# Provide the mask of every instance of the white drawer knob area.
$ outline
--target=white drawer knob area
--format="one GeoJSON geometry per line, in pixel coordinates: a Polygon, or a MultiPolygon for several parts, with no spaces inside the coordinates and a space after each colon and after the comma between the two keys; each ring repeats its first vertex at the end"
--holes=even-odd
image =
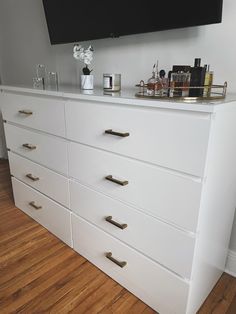
{"type": "Polygon", "coordinates": [[[32,175],[33,174],[26,174],[26,177],[33,181],[37,181],[41,179],[40,178],[32,175]]]}
{"type": "Polygon", "coordinates": [[[107,252],[109,253],[105,253],[106,258],[108,259],[117,265],[122,268],[126,266],[127,264],[127,262],[125,261],[120,261],[115,258],[112,256],[112,252],[107,252]]]}
{"type": "Polygon", "coordinates": [[[35,209],[37,210],[42,209],[42,206],[40,205],[36,205],[35,201],[31,201],[30,203],[29,201],[29,205],[35,209]]]}
{"type": "Polygon", "coordinates": [[[33,114],[34,113],[30,110],[19,110],[18,113],[21,114],[26,115],[24,116],[29,116],[33,114]]]}
{"type": "Polygon", "coordinates": [[[108,97],[76,93],[37,91],[2,87],[0,101],[3,116],[15,205],[38,222],[84,257],[161,314],[195,314],[221,275],[224,269],[236,200],[235,194],[236,170],[236,145],[234,140],[236,131],[236,100],[222,102],[186,104],[128,98],[122,96],[108,97]]]}
{"type": "Polygon", "coordinates": [[[22,144],[22,147],[26,148],[30,150],[33,150],[37,148],[36,145],[32,144],[24,143],[26,144],[22,144]]]}
{"type": "Polygon", "coordinates": [[[116,178],[115,178],[111,175],[109,175],[105,177],[105,179],[116,184],[123,186],[128,185],[129,182],[126,180],[120,180],[116,178]]]}
{"type": "Polygon", "coordinates": [[[210,122],[210,115],[197,112],[193,113],[180,112],[175,110],[148,110],[137,106],[135,109],[129,106],[80,101],[76,102],[67,102],[66,109],[66,118],[69,122],[67,129],[67,137],[72,140],[123,155],[160,165],[164,167],[173,169],[198,176],[203,176],[208,141],[210,122]]]}
{"type": "Polygon", "coordinates": [[[120,137],[127,137],[131,135],[127,132],[122,132],[124,133],[120,132],[114,131],[111,129],[107,129],[109,130],[105,130],[105,134],[108,134],[120,137]]]}
{"type": "Polygon", "coordinates": [[[114,220],[112,216],[107,216],[105,219],[106,221],[120,229],[122,229],[122,230],[128,227],[128,225],[124,223],[118,223],[118,222],[114,220]]]}

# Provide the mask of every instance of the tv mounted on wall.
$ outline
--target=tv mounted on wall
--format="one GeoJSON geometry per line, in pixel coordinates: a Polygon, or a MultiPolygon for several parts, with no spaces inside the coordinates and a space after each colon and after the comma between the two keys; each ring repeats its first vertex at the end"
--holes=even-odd
{"type": "Polygon", "coordinates": [[[112,37],[117,37],[125,35],[151,32],[179,28],[209,24],[220,23],[222,18],[222,10],[223,0],[189,0],[149,1],[141,3],[130,0],[121,0],[114,2],[106,0],[95,1],[77,0],[43,0],[43,4],[45,12],[51,44],[58,44],[112,37]]]}

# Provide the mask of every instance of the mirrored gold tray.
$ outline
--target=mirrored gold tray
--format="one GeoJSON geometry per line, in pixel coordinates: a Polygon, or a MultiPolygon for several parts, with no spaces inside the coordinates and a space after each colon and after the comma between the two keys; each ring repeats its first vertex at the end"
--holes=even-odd
{"type": "MultiPolygon", "coordinates": [[[[166,95],[160,95],[162,94],[154,95],[148,95],[147,92],[147,84],[144,83],[144,81],[139,81],[141,82],[135,86],[139,88],[139,92],[136,93],[135,96],[141,98],[152,99],[167,100],[172,101],[195,102],[203,102],[208,101],[225,99],[227,90],[227,82],[226,82],[222,85],[211,85],[210,88],[210,95],[198,97],[190,97],[176,96],[170,97],[166,95]]],[[[189,87],[192,89],[202,89],[210,87],[205,85],[206,86],[189,87]]],[[[174,87],[174,89],[182,89],[182,87],[174,87]]]]}

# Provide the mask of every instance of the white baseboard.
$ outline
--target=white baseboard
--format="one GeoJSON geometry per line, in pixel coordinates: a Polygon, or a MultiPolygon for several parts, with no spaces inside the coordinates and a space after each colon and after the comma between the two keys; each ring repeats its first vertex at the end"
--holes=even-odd
{"type": "Polygon", "coordinates": [[[235,277],[236,277],[236,252],[231,250],[228,251],[228,256],[227,258],[225,272],[235,277]]]}

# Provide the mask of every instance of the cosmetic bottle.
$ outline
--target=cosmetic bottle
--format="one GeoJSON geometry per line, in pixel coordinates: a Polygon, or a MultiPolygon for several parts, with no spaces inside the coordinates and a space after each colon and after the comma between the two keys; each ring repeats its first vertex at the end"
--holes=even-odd
{"type": "Polygon", "coordinates": [[[168,94],[169,82],[168,78],[166,77],[165,76],[166,72],[164,70],[160,70],[159,74],[161,83],[162,83],[163,93],[163,95],[167,95],[168,94]]]}
{"type": "Polygon", "coordinates": [[[210,71],[210,65],[206,65],[204,66],[206,70],[205,76],[205,80],[204,85],[205,85],[204,90],[204,97],[210,97],[211,95],[211,89],[213,82],[213,71],[210,71]]]}
{"type": "MultiPolygon", "coordinates": [[[[193,87],[199,87],[204,85],[205,79],[205,74],[206,70],[205,67],[201,67],[201,60],[200,58],[196,58],[195,60],[194,67],[191,68],[191,75],[190,86],[193,87]]],[[[189,92],[189,96],[192,97],[201,97],[203,96],[204,88],[200,88],[192,89],[190,88],[189,92]]]]}
{"type": "Polygon", "coordinates": [[[158,71],[158,61],[157,64],[154,64],[152,73],[152,77],[148,80],[147,85],[147,94],[150,96],[161,95],[162,93],[162,83],[159,76],[158,71]]]}
{"type": "MultiPolygon", "coordinates": [[[[169,87],[171,87],[170,85],[171,79],[171,74],[174,73],[179,73],[181,72],[188,73],[188,81],[190,76],[190,74],[189,76],[191,70],[191,66],[187,65],[173,65],[172,70],[168,72],[169,87]]],[[[169,97],[173,97],[173,89],[172,91],[172,95],[170,95],[170,88],[169,88],[168,95],[169,97]]],[[[173,86],[173,82],[172,80],[172,84],[173,86]]],[[[188,92],[189,94],[189,90],[188,88],[188,92]]],[[[177,93],[177,90],[176,91],[177,93]]]]}
{"type": "Polygon", "coordinates": [[[178,71],[177,73],[172,72],[171,75],[170,88],[169,97],[188,97],[189,95],[189,90],[191,74],[188,72],[186,73],[182,71],[178,71]]]}
{"type": "Polygon", "coordinates": [[[155,73],[155,69],[156,65],[154,64],[152,73],[152,77],[148,79],[147,84],[147,94],[150,96],[154,96],[155,94],[155,86],[156,82],[155,73]]]}

